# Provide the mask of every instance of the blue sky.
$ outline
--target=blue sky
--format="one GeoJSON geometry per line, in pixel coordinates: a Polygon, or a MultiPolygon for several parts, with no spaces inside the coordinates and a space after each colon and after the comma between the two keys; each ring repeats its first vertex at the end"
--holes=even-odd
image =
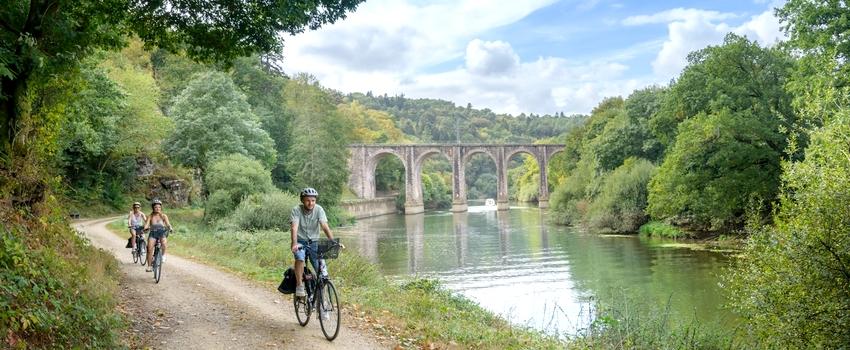
{"type": "Polygon", "coordinates": [[[409,97],[439,98],[505,113],[587,113],[606,96],[626,96],[633,90],[655,84],[665,84],[677,76],[685,65],[688,52],[720,43],[727,32],[742,34],[765,45],[773,45],[784,37],[772,10],[782,2],[763,1],[661,1],[495,0],[428,1],[394,0],[368,0],[345,20],[318,30],[287,38],[283,65],[288,73],[306,72],[315,75],[325,86],[345,92],[372,92],[378,94],[403,94],[409,97]]]}

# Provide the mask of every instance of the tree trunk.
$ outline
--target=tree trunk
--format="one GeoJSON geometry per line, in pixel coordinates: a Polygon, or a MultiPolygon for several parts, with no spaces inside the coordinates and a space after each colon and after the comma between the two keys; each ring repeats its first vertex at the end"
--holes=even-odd
{"type": "Polygon", "coordinates": [[[18,124],[21,118],[22,107],[21,104],[26,103],[25,99],[26,87],[26,80],[30,78],[30,71],[19,73],[14,79],[2,78],[0,84],[0,115],[0,154],[10,155],[19,128],[18,124]]]}

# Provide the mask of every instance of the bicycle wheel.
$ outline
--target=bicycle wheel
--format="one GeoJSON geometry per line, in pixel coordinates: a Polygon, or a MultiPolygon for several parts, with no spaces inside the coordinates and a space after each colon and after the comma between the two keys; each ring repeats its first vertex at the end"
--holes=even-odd
{"type": "Polygon", "coordinates": [[[317,300],[318,316],[322,330],[326,338],[330,341],[334,340],[338,334],[340,326],[341,315],[341,311],[337,294],[334,286],[331,281],[325,281],[321,286],[317,294],[318,302],[317,300]]]}
{"type": "Polygon", "coordinates": [[[159,283],[161,278],[162,268],[162,253],[160,249],[156,247],[154,255],[153,268],[154,276],[156,283],[159,283]]]}
{"type": "Polygon", "coordinates": [[[133,263],[135,263],[139,262],[138,247],[131,250],[131,254],[133,259],[133,263]]]}
{"type": "Polygon", "coordinates": [[[309,297],[297,297],[293,295],[293,299],[294,307],[296,315],[298,322],[302,327],[307,325],[310,319],[311,313],[311,306],[309,302],[309,297]]]}
{"type": "Polygon", "coordinates": [[[146,247],[143,243],[145,243],[141,241],[142,243],[136,243],[138,244],[142,244],[140,247],[139,252],[139,262],[141,266],[145,266],[147,263],[146,259],[147,259],[146,251],[146,247]]]}

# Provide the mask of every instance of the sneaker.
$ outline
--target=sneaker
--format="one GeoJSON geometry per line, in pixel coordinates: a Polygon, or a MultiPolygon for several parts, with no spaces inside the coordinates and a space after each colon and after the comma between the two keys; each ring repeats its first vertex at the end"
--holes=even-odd
{"type": "Polygon", "coordinates": [[[165,258],[167,258],[164,254],[162,257],[162,261],[163,263],[166,262],[167,259],[165,258]]]}
{"type": "Polygon", "coordinates": [[[306,296],[306,292],[304,286],[302,285],[300,285],[296,287],[295,294],[296,297],[304,297],[306,296]]]}
{"type": "Polygon", "coordinates": [[[329,320],[330,318],[330,311],[323,311],[322,310],[321,315],[322,320],[329,320]]]}
{"type": "Polygon", "coordinates": [[[145,269],[145,272],[151,272],[153,271],[151,267],[149,267],[145,269]]]}

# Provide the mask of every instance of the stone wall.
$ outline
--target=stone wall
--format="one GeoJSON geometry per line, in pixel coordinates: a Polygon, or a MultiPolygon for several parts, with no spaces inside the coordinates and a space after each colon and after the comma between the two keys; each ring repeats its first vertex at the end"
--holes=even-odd
{"type": "Polygon", "coordinates": [[[397,213],[398,211],[395,202],[395,197],[381,197],[383,198],[365,199],[347,200],[340,203],[340,207],[348,212],[357,219],[397,213]]]}

